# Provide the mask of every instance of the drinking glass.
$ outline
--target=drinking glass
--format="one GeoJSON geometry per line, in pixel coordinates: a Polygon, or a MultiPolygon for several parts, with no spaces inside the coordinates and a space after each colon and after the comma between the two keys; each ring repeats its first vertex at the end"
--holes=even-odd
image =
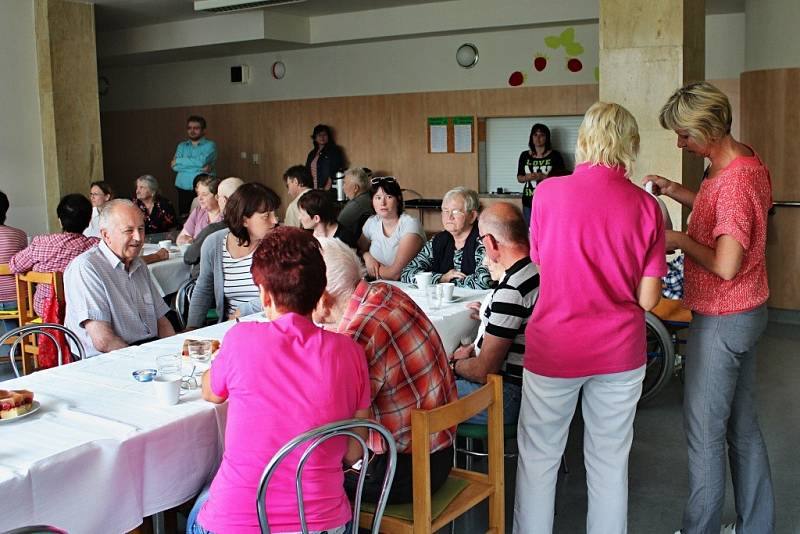
{"type": "Polygon", "coordinates": [[[199,340],[197,341],[192,341],[188,343],[188,354],[190,359],[197,362],[204,363],[209,361],[211,357],[211,340],[199,340]]]}
{"type": "Polygon", "coordinates": [[[161,355],[156,357],[156,365],[159,375],[169,375],[180,374],[181,368],[181,357],[177,354],[170,354],[166,355],[161,355]]]}

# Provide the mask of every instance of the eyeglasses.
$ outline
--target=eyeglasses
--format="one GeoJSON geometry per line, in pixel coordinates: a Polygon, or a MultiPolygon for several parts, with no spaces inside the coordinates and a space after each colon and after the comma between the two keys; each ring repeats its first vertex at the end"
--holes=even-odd
{"type": "Polygon", "coordinates": [[[477,238],[478,241],[482,243],[483,243],[484,238],[488,237],[492,237],[491,234],[487,233],[486,234],[480,235],[477,238]]]}
{"type": "Polygon", "coordinates": [[[464,210],[458,209],[453,209],[451,210],[446,208],[442,208],[441,210],[443,215],[446,217],[450,217],[452,215],[453,218],[458,218],[456,217],[464,216],[466,212],[464,210]]]}
{"type": "Polygon", "coordinates": [[[371,178],[370,183],[373,185],[377,185],[381,183],[395,183],[397,182],[395,178],[391,176],[386,176],[384,177],[375,177],[371,178]]]}

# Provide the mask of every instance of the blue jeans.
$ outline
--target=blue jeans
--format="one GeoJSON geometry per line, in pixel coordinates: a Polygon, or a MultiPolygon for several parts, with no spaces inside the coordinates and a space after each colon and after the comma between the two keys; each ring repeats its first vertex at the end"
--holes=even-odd
{"type": "MultiPolygon", "coordinates": [[[[521,394],[521,389],[519,385],[503,382],[503,412],[504,424],[513,424],[517,422],[520,410],[521,394]]],[[[456,383],[459,398],[462,398],[484,386],[484,384],[477,383],[461,378],[457,378],[456,383]]],[[[466,421],[466,423],[484,425],[488,423],[488,413],[484,410],[466,421]]]]}
{"type": "MultiPolygon", "coordinates": [[[[17,320],[0,320],[0,336],[13,329],[19,327],[19,324],[17,320]]],[[[17,300],[11,301],[0,301],[0,311],[17,311],[17,300]]],[[[0,348],[0,356],[6,356],[10,354],[10,345],[2,345],[0,348]]]]}
{"type": "Polygon", "coordinates": [[[703,534],[719,532],[726,484],[726,455],[730,462],[737,517],[736,531],[744,533],[773,533],[775,519],[774,498],[767,452],[757,417],[756,386],[756,345],[767,324],[767,311],[764,305],[754,310],[722,316],[711,316],[695,313],[690,326],[685,370],[684,423],[688,448],[689,496],[684,513],[682,531],[686,534],[703,534]]]}
{"type": "MultiPolygon", "coordinates": [[[[197,498],[195,503],[187,519],[186,530],[186,534],[215,534],[207,530],[197,522],[197,516],[205,503],[209,497],[210,481],[201,491],[197,498]]],[[[348,522],[344,527],[344,531],[339,527],[321,532],[327,532],[331,534],[350,534],[352,522],[348,522]]],[[[320,531],[310,531],[310,534],[321,534],[320,531]]]]}

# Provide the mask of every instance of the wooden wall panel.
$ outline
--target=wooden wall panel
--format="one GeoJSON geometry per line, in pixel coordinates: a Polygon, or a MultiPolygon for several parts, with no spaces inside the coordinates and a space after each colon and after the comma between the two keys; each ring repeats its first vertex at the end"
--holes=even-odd
{"type": "Polygon", "coordinates": [[[744,72],[741,77],[741,133],[743,141],[753,146],[760,154],[770,169],[773,182],[773,195],[776,200],[800,200],[800,174],[797,163],[800,159],[800,79],[800,68],[744,72]]]}
{"type": "Polygon", "coordinates": [[[478,189],[478,168],[477,151],[470,154],[429,154],[427,148],[427,117],[463,115],[481,117],[582,114],[597,98],[597,85],[586,85],[432,92],[362,96],[106,112],[101,114],[105,175],[121,196],[131,197],[135,177],[149,172],[158,178],[164,194],[174,199],[174,174],[168,167],[177,143],[185,137],[185,120],[191,114],[203,115],[208,121],[208,137],[218,143],[217,171],[222,176],[236,176],[264,183],[286,198],[281,173],[292,164],[303,163],[311,145],[310,133],[317,123],[331,124],[350,164],[368,166],[377,173],[395,175],[403,187],[416,191],[423,197],[437,197],[458,184],[478,189]],[[261,165],[253,165],[250,155],[260,153],[261,165]],[[247,152],[248,160],[240,159],[241,152],[247,152]]]}
{"type": "MultiPolygon", "coordinates": [[[[744,72],[741,77],[741,135],[743,141],[753,146],[760,154],[770,169],[773,187],[773,199],[777,201],[800,201],[800,175],[797,164],[800,154],[800,146],[797,141],[800,136],[800,68],[744,72]]],[[[771,295],[769,303],[773,307],[796,310],[800,310],[800,278],[796,275],[800,269],[800,207],[777,207],[775,215],[770,217],[767,253],[771,295]]]]}
{"type": "Polygon", "coordinates": [[[800,268],[800,208],[779,208],[774,215],[770,217],[768,229],[767,260],[770,293],[769,306],[783,309],[800,310],[800,277],[797,272],[800,268]]]}

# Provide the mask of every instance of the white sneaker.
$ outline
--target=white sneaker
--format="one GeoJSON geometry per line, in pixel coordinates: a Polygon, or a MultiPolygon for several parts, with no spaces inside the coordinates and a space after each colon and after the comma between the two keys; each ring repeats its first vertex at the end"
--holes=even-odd
{"type": "Polygon", "coordinates": [[[730,523],[726,524],[723,524],[721,527],[720,534],[735,534],[736,530],[735,529],[735,523],[730,523]]]}

